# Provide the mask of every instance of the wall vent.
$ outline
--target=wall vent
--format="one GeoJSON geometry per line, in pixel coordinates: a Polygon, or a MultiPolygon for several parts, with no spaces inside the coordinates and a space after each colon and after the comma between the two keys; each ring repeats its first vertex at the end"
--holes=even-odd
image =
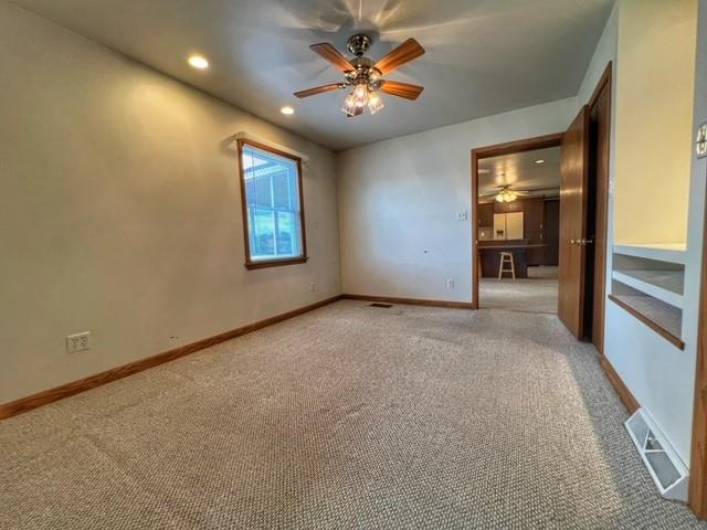
{"type": "Polygon", "coordinates": [[[624,423],[641,457],[656,485],[660,493],[664,498],[686,502],[688,491],[688,470],[667,439],[662,433],[649,413],[643,407],[636,412],[624,423]]]}

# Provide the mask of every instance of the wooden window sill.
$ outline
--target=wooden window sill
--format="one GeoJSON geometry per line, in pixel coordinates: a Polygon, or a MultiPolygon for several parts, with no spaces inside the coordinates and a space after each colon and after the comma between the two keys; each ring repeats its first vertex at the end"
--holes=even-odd
{"type": "Polygon", "coordinates": [[[246,262],[245,267],[250,270],[261,269],[266,268],[283,266],[306,263],[308,260],[308,256],[296,258],[283,260],[276,260],[257,262],[246,262]]]}

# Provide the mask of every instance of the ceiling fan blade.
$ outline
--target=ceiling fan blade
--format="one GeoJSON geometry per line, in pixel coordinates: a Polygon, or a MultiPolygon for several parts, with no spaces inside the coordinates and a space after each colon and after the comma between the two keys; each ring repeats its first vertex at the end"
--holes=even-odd
{"type": "Polygon", "coordinates": [[[382,91],[388,94],[412,100],[416,100],[424,89],[424,87],[410,84],[391,81],[385,81],[381,87],[382,91]]]}
{"type": "Polygon", "coordinates": [[[509,187],[510,190],[519,193],[530,193],[546,191],[551,191],[560,190],[559,184],[557,187],[553,187],[531,188],[515,188],[509,187]]]}
{"type": "Polygon", "coordinates": [[[342,83],[336,83],[315,87],[293,93],[297,98],[303,98],[315,95],[334,91],[339,90],[346,86],[342,83]]]}
{"type": "Polygon", "coordinates": [[[330,43],[318,43],[310,46],[310,49],[328,61],[343,72],[351,71],[355,69],[348,59],[343,55],[330,43]]]}
{"type": "Polygon", "coordinates": [[[414,39],[410,38],[404,42],[381,59],[374,66],[384,75],[388,74],[396,70],[405,64],[419,57],[425,53],[424,48],[414,39]]]}

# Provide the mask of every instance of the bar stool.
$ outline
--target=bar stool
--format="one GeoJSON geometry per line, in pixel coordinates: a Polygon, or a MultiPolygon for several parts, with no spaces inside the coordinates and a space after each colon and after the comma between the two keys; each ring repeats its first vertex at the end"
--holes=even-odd
{"type": "Polygon", "coordinates": [[[510,273],[514,281],[516,279],[514,263],[513,254],[509,252],[500,252],[500,257],[498,277],[499,280],[503,278],[503,273],[510,273]],[[510,265],[510,268],[506,268],[505,265],[510,265]]]}

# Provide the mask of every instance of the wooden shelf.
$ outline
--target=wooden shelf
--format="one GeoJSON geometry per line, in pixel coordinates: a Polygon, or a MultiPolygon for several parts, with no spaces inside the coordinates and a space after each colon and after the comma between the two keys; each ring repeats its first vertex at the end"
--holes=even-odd
{"type": "Polygon", "coordinates": [[[614,245],[613,253],[636,257],[685,265],[686,257],[686,243],[672,243],[670,244],[630,244],[614,245]]]}
{"type": "Polygon", "coordinates": [[[611,294],[607,297],[617,305],[642,322],[665,339],[680,349],[684,351],[685,345],[681,338],[682,318],[682,311],[679,309],[655,299],[647,296],[642,296],[620,295],[611,294]]]}
{"type": "Polygon", "coordinates": [[[656,299],[680,309],[683,307],[683,293],[682,295],[684,274],[682,271],[660,270],[614,270],[612,276],[613,279],[656,299]]]}

